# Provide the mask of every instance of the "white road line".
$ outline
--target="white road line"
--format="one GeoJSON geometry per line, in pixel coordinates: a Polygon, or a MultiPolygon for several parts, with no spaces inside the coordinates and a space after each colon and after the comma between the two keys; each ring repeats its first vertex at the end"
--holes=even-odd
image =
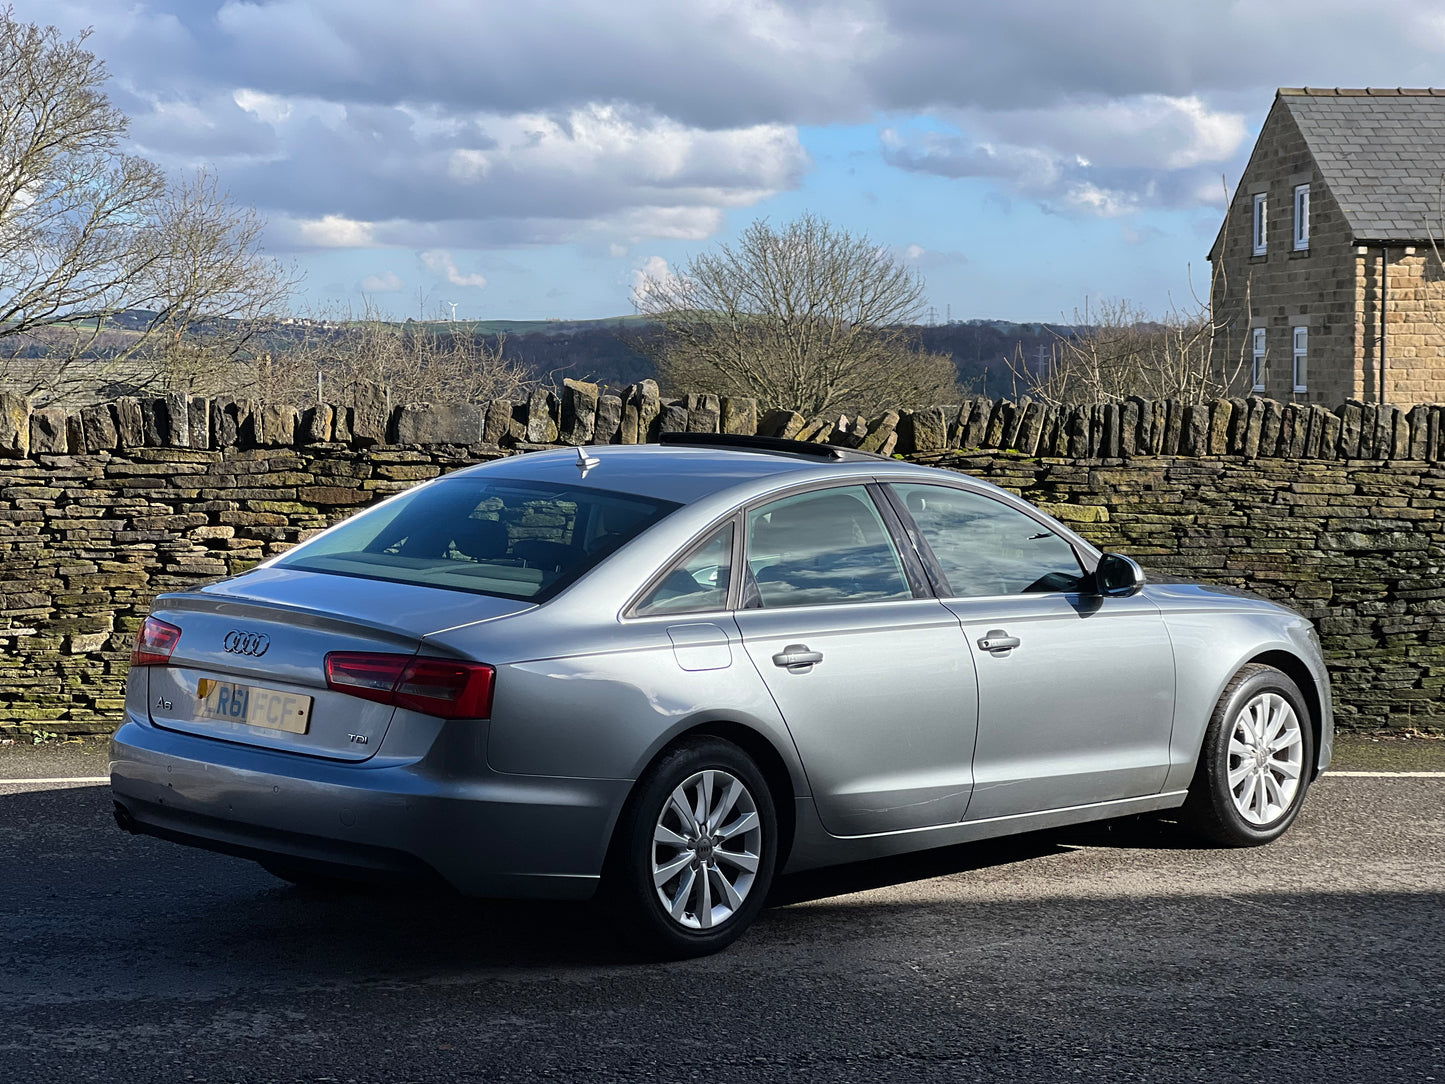
{"type": "Polygon", "coordinates": [[[1378,778],[1445,778],[1445,771],[1403,771],[1399,772],[1377,771],[1344,771],[1326,770],[1325,775],[1333,777],[1378,778]]]}
{"type": "Polygon", "coordinates": [[[0,786],[11,785],[52,784],[83,784],[110,783],[110,776],[97,776],[95,777],[71,777],[0,779],[0,786]]]}

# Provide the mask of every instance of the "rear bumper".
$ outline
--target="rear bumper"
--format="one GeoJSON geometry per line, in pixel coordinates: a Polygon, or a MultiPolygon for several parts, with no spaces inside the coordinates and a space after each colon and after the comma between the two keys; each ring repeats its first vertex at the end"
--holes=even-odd
{"type": "Polygon", "coordinates": [[[111,781],[119,818],[133,831],[246,857],[320,863],[374,877],[436,875],[468,895],[585,899],[595,892],[613,826],[631,786],[631,781],[510,776],[490,772],[482,758],[447,755],[445,735],[437,741],[438,752],[408,763],[347,763],[265,750],[163,730],[133,716],[116,732],[111,745],[111,781]]]}

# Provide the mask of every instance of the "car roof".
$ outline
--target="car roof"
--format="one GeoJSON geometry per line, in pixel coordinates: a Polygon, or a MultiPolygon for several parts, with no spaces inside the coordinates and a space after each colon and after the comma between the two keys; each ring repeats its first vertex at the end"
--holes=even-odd
{"type": "Polygon", "coordinates": [[[481,473],[492,479],[510,478],[618,491],[687,504],[748,483],[795,482],[899,473],[916,476],[930,472],[913,464],[869,456],[851,456],[836,460],[809,453],[750,447],[696,446],[677,444],[641,444],[635,445],[591,446],[576,450],[530,452],[459,471],[448,478],[472,476],[481,473]],[[579,452],[592,461],[582,473],[579,452]]]}

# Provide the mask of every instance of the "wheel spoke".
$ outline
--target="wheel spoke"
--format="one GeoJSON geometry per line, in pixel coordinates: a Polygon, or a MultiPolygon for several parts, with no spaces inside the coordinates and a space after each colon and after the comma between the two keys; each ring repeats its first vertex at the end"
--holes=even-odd
{"type": "Polygon", "coordinates": [[[757,813],[751,811],[744,814],[731,824],[720,828],[715,833],[720,840],[725,840],[739,834],[753,829],[760,823],[757,813]]]}
{"type": "Polygon", "coordinates": [[[1272,743],[1286,722],[1288,710],[1287,704],[1280,698],[1270,696],[1265,703],[1266,721],[1261,737],[1261,744],[1268,746],[1272,743]]]}
{"type": "Polygon", "coordinates": [[[1302,744],[1302,736],[1300,730],[1296,727],[1287,730],[1276,738],[1269,748],[1271,753],[1277,753],[1296,745],[1302,744]]]}
{"type": "Polygon", "coordinates": [[[653,838],[654,842],[678,848],[686,848],[690,845],[688,839],[660,822],[655,828],[653,838]]]}
{"type": "Polygon", "coordinates": [[[1254,771],[1254,765],[1251,760],[1230,771],[1228,777],[1228,784],[1233,791],[1248,775],[1254,771]]]}
{"type": "Polygon", "coordinates": [[[1261,823],[1267,819],[1268,807],[1268,798],[1267,773],[1260,772],[1255,792],[1255,801],[1254,805],[1256,816],[1261,823]]]}
{"type": "Polygon", "coordinates": [[[712,907],[711,878],[704,869],[703,875],[700,879],[700,893],[701,897],[699,909],[696,914],[700,925],[704,930],[712,927],[712,907]]]}
{"type": "Polygon", "coordinates": [[[1253,748],[1239,741],[1237,738],[1231,737],[1228,747],[1228,751],[1229,755],[1247,759],[1253,756],[1253,748]]]}
{"type": "Polygon", "coordinates": [[[694,816],[695,821],[701,831],[705,831],[708,823],[708,811],[711,806],[715,773],[711,771],[706,771],[702,773],[700,784],[697,789],[697,798],[694,816]]]}
{"type": "Polygon", "coordinates": [[[678,891],[672,898],[669,905],[669,912],[674,920],[682,922],[691,896],[696,878],[696,871],[688,868],[682,879],[678,891]]]}
{"type": "Polygon", "coordinates": [[[1291,779],[1297,779],[1301,773],[1301,766],[1289,761],[1281,760],[1271,760],[1267,766],[1271,771],[1283,777],[1291,779]]]}
{"type": "Polygon", "coordinates": [[[727,788],[721,800],[708,816],[708,832],[712,831],[725,819],[735,806],[744,789],[740,781],[733,779],[729,783],[727,788]]]}
{"type": "Polygon", "coordinates": [[[689,803],[684,789],[685,785],[681,785],[672,792],[670,802],[681,818],[681,823],[685,830],[691,829],[695,834],[698,830],[698,821],[689,803]]]}
{"type": "Polygon", "coordinates": [[[1258,781],[1258,775],[1251,769],[1246,777],[1242,790],[1235,790],[1236,804],[1241,811],[1247,812],[1251,806],[1255,793],[1258,781]]]}
{"type": "Polygon", "coordinates": [[[675,876],[690,865],[694,857],[693,853],[689,850],[684,852],[664,865],[654,867],[653,878],[656,886],[661,889],[675,876]]]}
{"type": "Polygon", "coordinates": [[[724,875],[717,865],[711,864],[707,870],[710,879],[716,882],[723,896],[730,911],[735,911],[742,905],[742,897],[724,875]]]}
{"type": "Polygon", "coordinates": [[[758,856],[745,852],[735,852],[719,849],[714,852],[715,860],[723,861],[748,872],[756,872],[759,864],[758,856]]]}

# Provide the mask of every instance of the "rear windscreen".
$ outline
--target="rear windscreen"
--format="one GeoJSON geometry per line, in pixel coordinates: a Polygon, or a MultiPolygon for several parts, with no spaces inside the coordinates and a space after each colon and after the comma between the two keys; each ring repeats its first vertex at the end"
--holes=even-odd
{"type": "Polygon", "coordinates": [[[540,602],[568,586],[607,556],[679,505],[674,503],[603,490],[535,482],[463,478],[421,487],[379,507],[356,516],[323,535],[295,548],[270,566],[458,590],[540,602]]]}

